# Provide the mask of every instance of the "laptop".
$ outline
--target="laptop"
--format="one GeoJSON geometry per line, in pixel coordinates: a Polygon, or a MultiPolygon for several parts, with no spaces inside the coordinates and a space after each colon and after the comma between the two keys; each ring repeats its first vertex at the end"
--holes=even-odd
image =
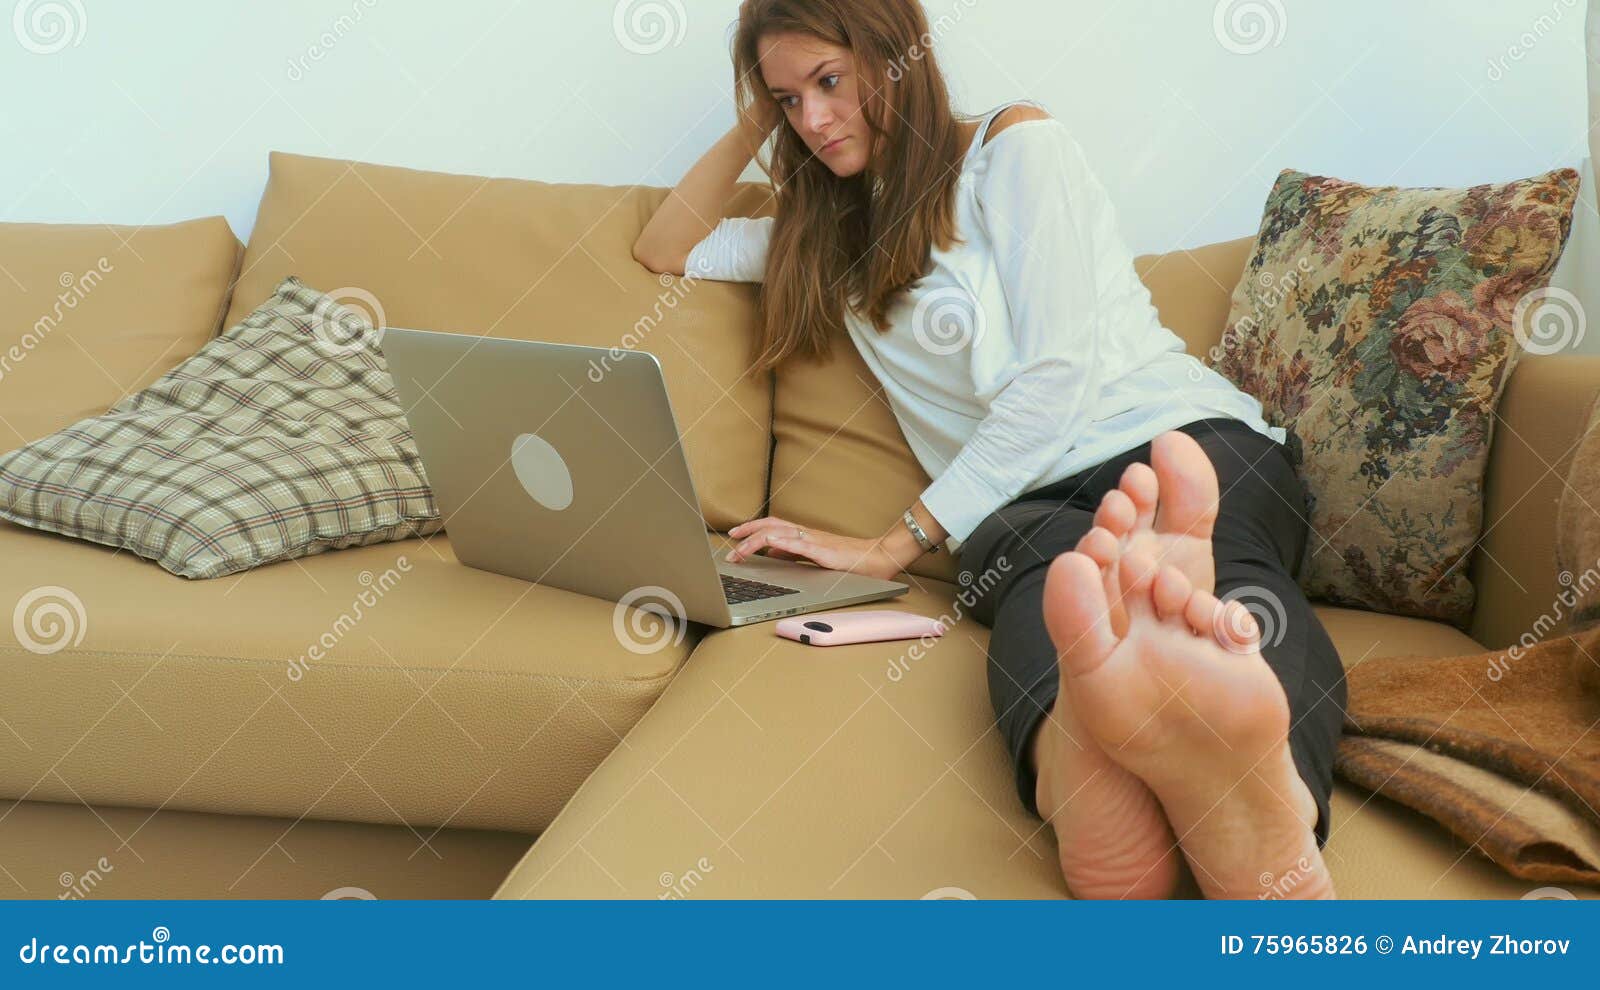
{"type": "Polygon", "coordinates": [[[718,627],[730,627],[901,595],[909,589],[903,584],[758,555],[738,565],[725,562],[706,529],[659,362],[649,353],[385,327],[379,341],[458,559],[469,566],[718,627]]]}

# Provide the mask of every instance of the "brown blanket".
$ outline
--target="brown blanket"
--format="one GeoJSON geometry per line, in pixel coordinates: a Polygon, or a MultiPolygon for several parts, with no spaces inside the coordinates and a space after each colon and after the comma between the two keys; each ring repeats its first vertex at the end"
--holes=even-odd
{"type": "Polygon", "coordinates": [[[1443,658],[1399,657],[1366,660],[1348,672],[1350,693],[1347,719],[1336,762],[1336,772],[1349,781],[1404,804],[1433,819],[1514,875],[1532,881],[1600,884],[1600,688],[1600,627],[1531,645],[1476,655],[1443,658]]]}

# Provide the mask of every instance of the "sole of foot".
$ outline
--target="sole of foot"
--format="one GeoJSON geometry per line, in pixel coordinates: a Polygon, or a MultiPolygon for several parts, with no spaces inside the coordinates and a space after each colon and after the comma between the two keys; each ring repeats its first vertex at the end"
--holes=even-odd
{"type": "MultiPolygon", "coordinates": [[[[1055,831],[1062,873],[1073,895],[1081,899],[1163,899],[1173,896],[1183,878],[1183,864],[1172,829],[1157,798],[1142,780],[1110,758],[1079,720],[1069,696],[1061,692],[1049,716],[1040,726],[1032,748],[1038,781],[1035,798],[1039,811],[1055,831]]],[[[1098,527],[1079,541],[1078,550],[1104,567],[1114,565],[1119,552],[1117,539],[1098,527]]]]}
{"type": "Polygon", "coordinates": [[[1064,553],[1052,564],[1045,588],[1045,620],[1060,656],[1061,688],[1083,728],[1108,758],[1144,782],[1159,802],[1201,890],[1207,897],[1253,897],[1262,894],[1262,878],[1295,875],[1294,896],[1332,896],[1332,886],[1312,832],[1317,812],[1315,802],[1295,768],[1288,748],[1288,705],[1278,680],[1259,653],[1254,620],[1240,604],[1219,602],[1208,590],[1198,589],[1176,565],[1159,568],[1151,554],[1136,550],[1121,555],[1114,566],[1127,618],[1126,635],[1114,634],[1102,567],[1086,553],[1064,553]]]}
{"type": "Polygon", "coordinates": [[[1110,757],[1081,724],[1067,696],[1061,695],[1034,739],[1033,757],[1039,775],[1035,798],[1040,813],[1055,832],[1061,871],[1073,896],[1080,899],[1165,899],[1174,895],[1182,878],[1183,867],[1175,836],[1164,811],[1148,785],[1110,757]]]}

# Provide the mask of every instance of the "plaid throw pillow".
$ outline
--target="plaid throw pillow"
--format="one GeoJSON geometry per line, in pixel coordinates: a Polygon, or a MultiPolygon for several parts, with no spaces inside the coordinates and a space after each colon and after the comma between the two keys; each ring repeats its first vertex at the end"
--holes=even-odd
{"type": "Polygon", "coordinates": [[[430,533],[441,528],[439,514],[372,328],[355,310],[289,276],[265,304],[143,391],[126,398],[101,416],[89,418],[0,457],[0,517],[18,524],[130,550],[178,575],[198,579],[236,573],[265,563],[430,533]]]}

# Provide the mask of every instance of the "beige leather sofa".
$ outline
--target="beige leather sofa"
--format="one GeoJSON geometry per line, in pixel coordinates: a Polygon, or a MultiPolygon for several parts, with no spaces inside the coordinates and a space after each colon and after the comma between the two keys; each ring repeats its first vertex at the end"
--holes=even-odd
{"type": "MultiPolygon", "coordinates": [[[[0,605],[15,612],[0,632],[0,895],[19,897],[783,897],[1062,896],[1049,833],[1017,803],[983,681],[985,630],[968,618],[925,654],[894,643],[816,651],[774,638],[769,627],[687,632],[641,649],[614,605],[460,566],[447,536],[334,552],[208,582],[187,582],[125,552],[0,525],[0,605]]],[[[860,536],[881,531],[926,483],[866,370],[847,346],[830,362],[757,377],[744,372],[752,288],[654,276],[631,261],[630,244],[666,191],[485,179],[276,154],[254,232],[242,251],[220,217],[155,228],[0,224],[0,308],[7,328],[0,349],[0,448],[9,449],[98,411],[151,380],[258,304],[291,272],[322,290],[369,293],[389,325],[649,349],[660,356],[712,533],[763,510],[860,536]]],[[[1481,597],[1470,630],[1334,607],[1319,609],[1348,665],[1385,654],[1463,654],[1518,638],[1554,601],[1553,522],[1557,495],[1584,412],[1600,387],[1600,358],[1525,358],[1510,382],[1495,430],[1483,543],[1471,567],[1481,597]]],[[[1328,857],[1345,897],[1518,897],[1530,891],[1432,824],[1393,804],[1340,785],[1328,857]]],[[[1200,353],[1218,338],[1249,239],[1141,260],[1141,272],[1167,322],[1200,353]]],[[[915,566],[904,608],[960,617],[947,553],[915,566]]],[[[731,216],[759,210],[763,193],[748,186],[727,207],[731,216]]]]}

